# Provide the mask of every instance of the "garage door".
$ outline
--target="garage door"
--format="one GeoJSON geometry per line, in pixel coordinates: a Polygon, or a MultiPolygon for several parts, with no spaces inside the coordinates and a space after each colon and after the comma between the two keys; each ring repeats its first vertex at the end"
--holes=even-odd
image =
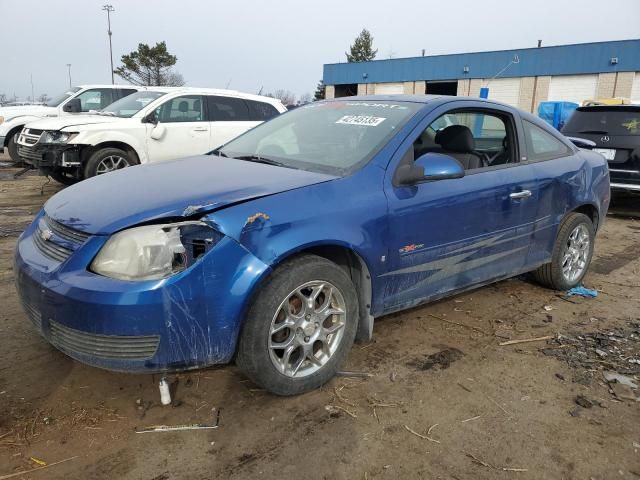
{"type": "Polygon", "coordinates": [[[380,84],[375,84],[375,94],[380,95],[388,95],[403,94],[404,92],[403,87],[403,83],[384,83],[380,84]]]}
{"type": "Polygon", "coordinates": [[[488,86],[489,90],[488,98],[514,106],[518,106],[518,103],[520,91],[520,78],[506,78],[502,79],[495,79],[486,81],[486,85],[488,86]]]}
{"type": "Polygon", "coordinates": [[[632,88],[631,97],[632,102],[640,103],[640,73],[636,73],[635,76],[632,88]]]}
{"type": "Polygon", "coordinates": [[[585,100],[596,98],[598,75],[570,75],[565,76],[552,77],[550,82],[548,100],[551,101],[568,101],[580,104],[585,100]]]}

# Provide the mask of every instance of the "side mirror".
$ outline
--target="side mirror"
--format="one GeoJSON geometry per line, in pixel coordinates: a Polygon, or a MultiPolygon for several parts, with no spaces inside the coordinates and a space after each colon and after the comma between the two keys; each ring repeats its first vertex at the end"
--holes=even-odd
{"type": "Polygon", "coordinates": [[[67,103],[65,103],[63,107],[63,111],[69,113],[78,113],[82,111],[82,104],[80,99],[78,98],[72,98],[74,99],[70,99],[67,103]]]}
{"type": "Polygon", "coordinates": [[[148,123],[156,125],[159,123],[155,111],[153,111],[148,114],[142,119],[142,123],[148,123]]]}
{"type": "Polygon", "coordinates": [[[436,153],[426,153],[420,157],[411,165],[402,165],[398,170],[396,176],[396,181],[403,185],[411,185],[423,182],[462,178],[465,174],[464,167],[454,158],[447,155],[436,153]]]}

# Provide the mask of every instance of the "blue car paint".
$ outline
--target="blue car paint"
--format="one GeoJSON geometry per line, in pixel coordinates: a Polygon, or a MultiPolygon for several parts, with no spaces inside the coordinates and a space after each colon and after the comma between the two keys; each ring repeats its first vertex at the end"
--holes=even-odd
{"type": "Polygon", "coordinates": [[[363,97],[368,100],[421,102],[423,106],[376,154],[366,165],[349,176],[339,177],[210,156],[134,168],[85,181],[54,196],[43,208],[50,217],[92,236],[60,265],[36,250],[32,237],[43,217],[42,211],[20,238],[16,249],[16,284],[24,305],[41,313],[40,333],[51,339],[50,322],[57,322],[77,331],[100,335],[160,335],[160,342],[154,357],[145,360],[107,359],[81,354],[55,345],[77,360],[104,368],[127,371],[155,371],[192,368],[231,361],[245,314],[254,293],[276,265],[298,252],[320,246],[338,246],[353,252],[364,263],[371,282],[370,315],[378,316],[535,268],[549,260],[558,225],[567,212],[586,206],[594,206],[601,224],[609,205],[608,167],[599,155],[578,150],[566,141],[572,153],[561,159],[528,163],[469,174],[461,179],[445,180],[407,187],[393,185],[393,174],[418,132],[445,111],[455,108],[495,108],[513,116],[522,157],[527,158],[520,116],[550,131],[544,123],[511,107],[487,101],[441,97],[363,97]],[[225,235],[221,241],[189,269],[162,281],[130,282],[107,278],[88,271],[88,266],[111,233],[140,224],[186,217],[200,218],[225,235]],[[511,200],[508,194],[529,188],[533,195],[525,200],[511,200]]]}

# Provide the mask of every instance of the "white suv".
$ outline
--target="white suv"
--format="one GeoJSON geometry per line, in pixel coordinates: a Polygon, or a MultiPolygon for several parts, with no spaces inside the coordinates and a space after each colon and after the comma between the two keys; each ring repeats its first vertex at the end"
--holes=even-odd
{"type": "Polygon", "coordinates": [[[44,119],[27,125],[18,137],[18,150],[22,159],[62,183],[68,184],[100,174],[138,164],[172,159],[205,153],[212,150],[262,122],[287,110],[278,99],[225,90],[179,87],[148,87],[116,102],[96,114],[70,119],[44,119]]]}
{"type": "Polygon", "coordinates": [[[27,123],[46,117],[53,117],[83,113],[93,110],[99,110],[118,100],[143,88],[131,85],[84,85],[72,88],[50,100],[45,104],[33,104],[17,105],[0,107],[0,153],[7,147],[10,157],[17,163],[20,159],[17,152],[16,136],[27,123]]]}

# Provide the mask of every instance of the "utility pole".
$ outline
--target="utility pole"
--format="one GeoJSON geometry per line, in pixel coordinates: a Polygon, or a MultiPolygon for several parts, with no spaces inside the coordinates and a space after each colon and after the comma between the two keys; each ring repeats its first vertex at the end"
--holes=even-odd
{"type": "Polygon", "coordinates": [[[66,64],[68,70],[69,88],[71,89],[72,88],[71,71],[71,65],[70,63],[66,64]]]}
{"type": "Polygon", "coordinates": [[[107,12],[108,22],[108,26],[109,46],[110,54],[111,76],[112,84],[114,84],[114,69],[113,65],[112,42],[112,32],[110,26],[110,13],[115,11],[114,6],[107,4],[105,4],[102,9],[102,10],[107,12]]]}
{"type": "Polygon", "coordinates": [[[34,89],[33,78],[32,74],[30,74],[31,92],[31,102],[35,102],[34,93],[34,89]]]}

